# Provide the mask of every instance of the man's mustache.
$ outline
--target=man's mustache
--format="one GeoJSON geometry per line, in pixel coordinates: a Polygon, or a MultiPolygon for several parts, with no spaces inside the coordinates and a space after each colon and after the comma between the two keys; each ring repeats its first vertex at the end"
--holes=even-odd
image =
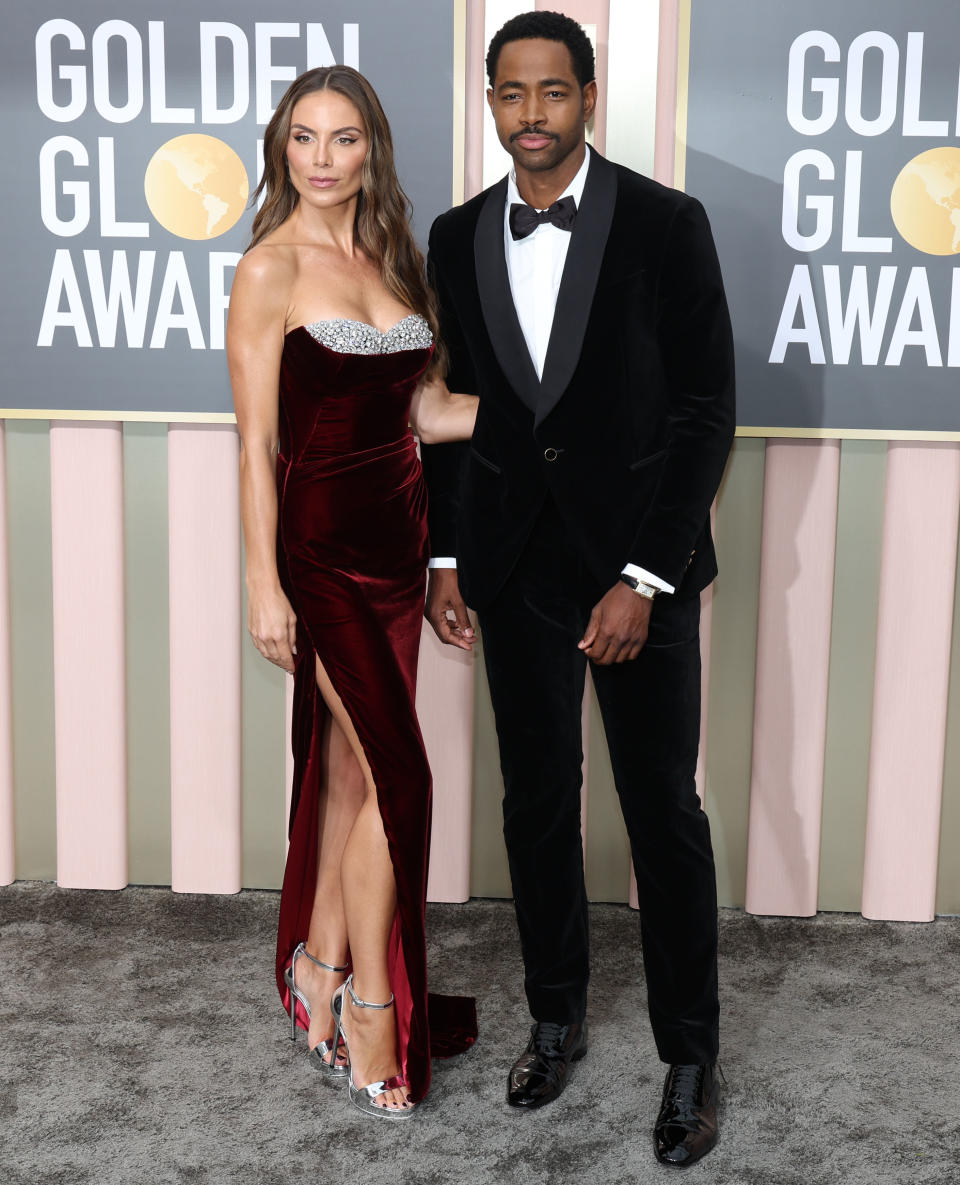
{"type": "Polygon", "coordinates": [[[555,134],[547,131],[534,128],[525,128],[511,135],[509,139],[511,143],[520,138],[531,135],[556,140],[560,138],[555,134]]]}

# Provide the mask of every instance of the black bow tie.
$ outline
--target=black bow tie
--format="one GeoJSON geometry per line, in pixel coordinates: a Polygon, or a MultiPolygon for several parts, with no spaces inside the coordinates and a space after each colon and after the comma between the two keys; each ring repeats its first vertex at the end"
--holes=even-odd
{"type": "Polygon", "coordinates": [[[548,222],[562,230],[571,232],[578,212],[574,197],[569,195],[553,203],[548,209],[541,212],[525,203],[512,203],[510,207],[509,224],[514,240],[522,239],[533,233],[540,224],[548,222]]]}

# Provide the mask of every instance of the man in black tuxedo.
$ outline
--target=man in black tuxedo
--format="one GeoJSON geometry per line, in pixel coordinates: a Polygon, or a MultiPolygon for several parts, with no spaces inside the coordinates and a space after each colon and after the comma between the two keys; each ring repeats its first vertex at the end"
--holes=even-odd
{"type": "Polygon", "coordinates": [[[695,790],[700,711],[699,594],[717,573],[709,517],[735,426],[732,339],[718,262],[706,216],[697,201],[605,160],[585,144],[585,124],[597,103],[592,46],[580,26],[560,13],[536,12],[510,20],[492,40],[487,60],[490,103],[501,142],[515,162],[511,176],[434,222],[428,263],[439,300],[441,331],[450,356],[449,386],[481,396],[475,434],[470,447],[434,446],[422,450],[430,493],[431,570],[426,614],[443,641],[469,649],[474,640],[465,604],[477,609],[505,781],[504,822],[533,1026],[530,1044],[509,1073],[508,1102],[516,1107],[537,1108],[560,1095],[572,1064],[587,1051],[588,927],[580,826],[581,704],[589,659],[636,871],[650,1015],[659,1055],[670,1066],[654,1134],[657,1158],[675,1166],[692,1164],[716,1143],[718,1015],[716,886],[709,830],[695,790]]]}

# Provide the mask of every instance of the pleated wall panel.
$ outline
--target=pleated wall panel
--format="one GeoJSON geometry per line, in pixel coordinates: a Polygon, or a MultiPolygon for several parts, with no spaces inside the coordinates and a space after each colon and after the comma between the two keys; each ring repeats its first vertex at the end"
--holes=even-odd
{"type": "Polygon", "coordinates": [[[756,655],[758,599],[765,454],[764,440],[736,440],[717,499],[716,541],[720,572],[714,586],[712,606],[712,635],[705,793],[717,869],[719,901],[729,906],[744,904],[756,655]]]}
{"type": "Polygon", "coordinates": [[[428,900],[454,902],[467,900],[470,894],[470,858],[471,784],[474,712],[474,658],[472,654],[443,645],[425,621],[422,635],[417,694],[417,710],[433,777],[432,839],[428,886],[428,900]]]}
{"type": "Polygon", "coordinates": [[[829,681],[820,844],[819,909],[856,909],[861,898],[872,712],[880,562],[887,447],[885,442],[844,440],[841,447],[829,670],[829,681]]]}
{"type": "Polygon", "coordinates": [[[820,833],[840,451],[839,442],[771,441],[767,444],[757,652],[757,668],[748,847],[746,906],[748,912],[800,916],[816,913],[819,866],[820,833]]]}
{"type": "Polygon", "coordinates": [[[6,428],[10,621],[14,789],[15,871],[18,880],[56,880],[56,793],[53,686],[53,619],[51,557],[49,424],[44,421],[9,421],[6,428]]]}
{"type": "Polygon", "coordinates": [[[168,433],[169,499],[172,886],[182,892],[236,892],[241,886],[241,794],[240,545],[238,495],[238,436],[232,427],[171,426],[168,433]]]}
{"type": "Polygon", "coordinates": [[[50,430],[57,813],[57,881],[63,887],[117,889],[127,884],[127,826],[123,513],[123,438],[120,424],[54,422],[50,430]]]}
{"type": "Polygon", "coordinates": [[[960,508],[960,447],[954,444],[894,444],[889,447],[881,577],[862,912],[868,917],[910,921],[932,920],[935,905],[951,632],[954,608],[958,512],[960,508]]]}
{"type": "Polygon", "coordinates": [[[167,425],[126,423],[124,430],[127,696],[128,876],[132,884],[171,884],[170,727],[170,674],[167,425]]]}

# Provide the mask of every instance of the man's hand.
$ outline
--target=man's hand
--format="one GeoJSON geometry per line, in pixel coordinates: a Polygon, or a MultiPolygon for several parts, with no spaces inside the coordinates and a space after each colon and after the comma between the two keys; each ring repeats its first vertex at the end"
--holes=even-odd
{"type": "Polygon", "coordinates": [[[468,651],[472,649],[476,636],[469,619],[466,606],[460,594],[456,568],[434,568],[429,570],[429,579],[425,610],[425,616],[442,642],[468,651]]]}
{"type": "Polygon", "coordinates": [[[625,582],[618,581],[593,609],[583,639],[577,644],[595,664],[608,665],[630,661],[636,658],[646,642],[653,601],[634,592],[625,582]]]}

